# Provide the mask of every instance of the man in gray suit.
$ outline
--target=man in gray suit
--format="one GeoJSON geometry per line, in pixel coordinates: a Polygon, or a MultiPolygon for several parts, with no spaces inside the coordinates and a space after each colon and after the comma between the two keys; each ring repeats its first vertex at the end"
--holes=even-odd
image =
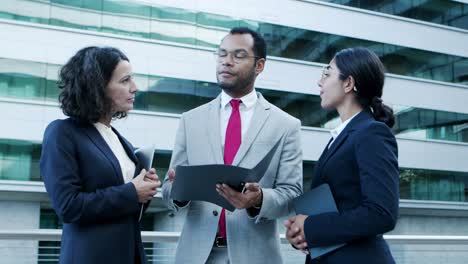
{"type": "Polygon", "coordinates": [[[213,101],[182,114],[171,161],[170,169],[180,165],[229,164],[252,169],[278,143],[277,149],[265,174],[259,183],[247,183],[245,192],[239,192],[223,184],[217,185],[217,192],[237,208],[234,212],[227,211],[214,204],[201,201],[175,201],[170,198],[175,172],[171,169],[166,176],[162,189],[163,199],[171,209],[177,211],[183,208],[188,210],[186,219],[176,252],[176,263],[282,263],[276,219],[288,215],[291,209],[290,201],[302,193],[302,154],[300,140],[300,121],[266,101],[261,94],[255,91],[254,84],[256,77],[263,71],[266,59],[266,43],[258,33],[247,28],[234,28],[222,41],[216,54],[217,60],[217,81],[223,92],[213,101]]]}

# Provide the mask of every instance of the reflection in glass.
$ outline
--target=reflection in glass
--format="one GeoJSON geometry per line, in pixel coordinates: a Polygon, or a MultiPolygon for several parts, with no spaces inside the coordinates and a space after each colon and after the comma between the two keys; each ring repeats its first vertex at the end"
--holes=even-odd
{"type": "Polygon", "coordinates": [[[24,0],[2,0],[0,3],[0,18],[5,19],[9,19],[21,21],[26,22],[38,23],[43,24],[49,24],[50,14],[50,1],[46,0],[42,1],[24,0]]]}
{"type": "MultiPolygon", "coordinates": [[[[210,101],[219,94],[220,88],[214,83],[175,78],[136,74],[135,80],[140,90],[137,94],[135,101],[135,109],[145,111],[180,114],[210,101]]],[[[402,137],[418,139],[434,139],[464,142],[468,142],[468,114],[450,112],[397,105],[392,105],[396,115],[396,123],[393,129],[395,134],[402,137]]],[[[59,90],[56,85],[57,73],[60,67],[56,65],[0,58],[0,96],[57,102],[59,90]]],[[[295,117],[301,120],[303,126],[332,129],[339,124],[339,119],[336,111],[328,111],[321,108],[320,103],[320,97],[316,95],[298,93],[257,88],[268,101],[295,117]]]]}
{"type": "MultiPolygon", "coordinates": [[[[29,6],[25,9],[17,8],[9,0],[0,2],[0,18],[4,18],[79,29],[98,31],[143,38],[214,48],[218,46],[220,41],[233,26],[246,26],[258,31],[265,37],[268,45],[268,55],[313,62],[328,63],[334,54],[341,49],[356,46],[361,46],[369,48],[378,54],[390,73],[434,80],[468,84],[468,59],[462,57],[353,38],[329,34],[308,30],[212,14],[176,8],[145,4],[137,1],[111,0],[53,0],[47,1],[25,0],[17,1],[19,6],[29,6]],[[42,11],[37,14],[33,11],[37,10],[42,11]]],[[[374,2],[372,1],[356,1],[360,2],[374,2]]]]}
{"type": "Polygon", "coordinates": [[[400,171],[400,199],[425,200],[451,201],[462,202],[468,202],[468,173],[464,172],[441,171],[403,168],[400,171]]]}
{"type": "Polygon", "coordinates": [[[84,0],[50,0],[50,19],[48,24],[58,26],[88,30],[99,30],[102,26],[102,1],[84,0]]]}
{"type": "Polygon", "coordinates": [[[32,181],[40,181],[39,168],[39,162],[41,151],[41,145],[33,142],[16,140],[0,139],[0,180],[9,180],[32,181]]]}
{"type": "Polygon", "coordinates": [[[323,1],[359,8],[408,18],[445,25],[464,29],[468,29],[468,4],[457,1],[437,0],[414,1],[410,0],[394,0],[390,1],[386,0],[360,0],[356,1],[344,0],[321,0],[323,1]]]}
{"type": "Polygon", "coordinates": [[[396,121],[393,130],[395,134],[411,138],[421,138],[421,134],[427,138],[464,142],[468,142],[468,114],[440,111],[411,107],[400,107],[393,107],[400,110],[396,111],[396,121]]]}
{"type": "MultiPolygon", "coordinates": [[[[454,201],[468,202],[468,173],[463,172],[440,171],[405,168],[400,168],[400,196],[402,199],[425,200],[454,201]]],[[[41,153],[41,144],[27,141],[0,139],[0,180],[41,181],[39,173],[39,161],[41,153]]],[[[171,155],[171,151],[156,151],[155,160],[157,165],[156,170],[162,180],[168,169],[171,155]]],[[[316,162],[314,161],[303,161],[303,185],[305,191],[309,190],[311,183],[316,162]]],[[[41,222],[41,228],[53,228],[50,226],[57,226],[54,228],[60,228],[59,222],[51,218],[51,214],[45,211],[44,218],[41,222]]],[[[147,222],[146,230],[152,230],[152,225],[147,222]]]]}

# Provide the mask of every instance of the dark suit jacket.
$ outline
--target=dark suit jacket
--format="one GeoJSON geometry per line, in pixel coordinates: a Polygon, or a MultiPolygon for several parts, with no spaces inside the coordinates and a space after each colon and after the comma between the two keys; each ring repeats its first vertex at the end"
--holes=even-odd
{"type": "MultiPolygon", "coordinates": [[[[73,264],[81,263],[85,264],[100,263],[146,263],[141,239],[140,228],[138,219],[140,207],[136,190],[132,183],[124,184],[123,178],[118,160],[94,126],[77,120],[69,119],[53,121],[46,129],[43,141],[42,156],[40,162],[41,173],[48,195],[57,214],[63,222],[63,231],[61,244],[60,263],[73,264]]],[[[114,130],[118,136],[128,155],[135,163],[139,172],[138,163],[130,143],[114,130]]]]}
{"type": "Polygon", "coordinates": [[[347,243],[347,245],[314,261],[307,259],[307,263],[384,263],[395,263],[387,244],[382,237],[382,234],[393,229],[396,223],[398,215],[399,191],[399,171],[397,157],[397,143],[394,136],[388,126],[381,122],[376,121],[369,110],[364,110],[354,117],[328,149],[324,150],[317,164],[311,188],[313,188],[323,183],[329,184],[339,211],[339,213],[327,213],[308,217],[304,224],[304,231],[308,245],[313,247],[347,243]]]}

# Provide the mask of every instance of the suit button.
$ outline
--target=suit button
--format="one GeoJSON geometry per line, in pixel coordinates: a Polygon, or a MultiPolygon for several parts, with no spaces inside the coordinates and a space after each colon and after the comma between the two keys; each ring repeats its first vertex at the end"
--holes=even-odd
{"type": "Polygon", "coordinates": [[[212,211],[214,212],[212,212],[214,216],[217,216],[218,214],[219,213],[215,210],[212,211]]]}

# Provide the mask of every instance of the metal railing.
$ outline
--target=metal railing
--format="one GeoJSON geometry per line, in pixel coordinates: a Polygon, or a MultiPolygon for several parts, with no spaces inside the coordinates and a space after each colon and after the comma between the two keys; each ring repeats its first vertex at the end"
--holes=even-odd
{"type": "MultiPolygon", "coordinates": [[[[62,230],[56,229],[18,229],[16,230],[0,230],[0,242],[5,250],[10,250],[10,254],[22,256],[13,256],[13,258],[27,258],[27,260],[17,263],[57,263],[60,250],[60,243],[62,230]],[[8,241],[28,241],[29,244],[25,243],[9,244],[8,241]],[[20,250],[29,250],[29,254],[22,254],[20,250]]],[[[413,245],[419,247],[417,250],[412,249],[414,254],[425,254],[424,251],[432,252],[436,247],[440,254],[453,255],[454,252],[465,254],[459,258],[465,258],[468,254],[468,236],[447,236],[425,235],[384,235],[384,237],[390,245],[398,263],[416,263],[412,260],[408,260],[407,252],[404,252],[406,247],[413,245]],[[401,253],[403,257],[397,257],[401,253]]],[[[142,231],[142,239],[145,244],[145,251],[150,263],[173,263],[176,245],[181,232],[142,231]]],[[[284,263],[294,263],[303,262],[305,256],[291,248],[285,238],[283,233],[280,237],[282,245],[283,255],[287,256],[284,263]]],[[[452,262],[455,263],[465,263],[463,262],[452,262]]]]}
{"type": "MultiPolygon", "coordinates": [[[[439,243],[448,244],[457,244],[459,245],[464,244],[468,245],[468,236],[451,236],[429,235],[384,235],[385,240],[391,244],[441,244],[439,243]]],[[[44,241],[60,241],[61,239],[62,230],[58,229],[28,229],[6,230],[0,230],[0,240],[21,240],[44,241]]],[[[180,235],[180,232],[143,231],[142,232],[142,238],[143,242],[172,243],[176,243],[180,235]]],[[[288,243],[283,233],[280,237],[282,243],[288,243]]]]}

